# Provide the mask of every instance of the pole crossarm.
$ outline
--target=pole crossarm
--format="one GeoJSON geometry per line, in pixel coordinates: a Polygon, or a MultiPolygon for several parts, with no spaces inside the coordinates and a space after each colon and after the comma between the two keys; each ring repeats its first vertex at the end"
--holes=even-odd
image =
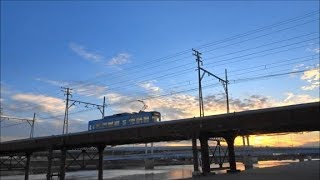
{"type": "Polygon", "coordinates": [[[105,96],[104,98],[103,105],[96,104],[82,101],[71,99],[68,100],[71,102],[72,102],[70,106],[69,104],[69,108],[77,103],[80,104],[85,104],[85,107],[92,106],[96,107],[101,113],[102,114],[102,118],[104,118],[104,110],[106,106],[105,101],[105,96]]]}
{"type": "Polygon", "coordinates": [[[100,105],[92,103],[85,102],[71,99],[68,100],[72,102],[73,102],[70,106],[70,107],[76,103],[81,104],[85,104],[87,108],[88,104],[90,106],[96,106],[98,108],[103,108],[103,105],[100,105]]]}
{"type": "Polygon", "coordinates": [[[201,67],[200,68],[203,72],[204,70],[204,75],[206,73],[210,76],[212,76],[218,79],[220,81],[218,82],[229,83],[227,81],[215,75],[201,67]]]}
{"type": "Polygon", "coordinates": [[[225,68],[225,79],[223,79],[217,76],[201,67],[198,67],[200,72],[201,69],[203,72],[202,76],[199,78],[200,84],[205,74],[209,74],[207,75],[212,76],[219,80],[219,82],[221,82],[223,87],[226,94],[227,108],[227,113],[229,113],[229,101],[228,90],[228,86],[229,82],[227,76],[227,71],[225,68]]]}

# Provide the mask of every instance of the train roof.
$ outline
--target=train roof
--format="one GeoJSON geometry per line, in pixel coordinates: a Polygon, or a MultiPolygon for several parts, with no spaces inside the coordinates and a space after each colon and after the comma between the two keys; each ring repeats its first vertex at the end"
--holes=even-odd
{"type": "Polygon", "coordinates": [[[107,117],[115,117],[119,116],[132,115],[146,113],[160,113],[156,111],[138,111],[140,112],[135,112],[129,113],[125,112],[125,113],[114,114],[109,116],[104,116],[107,117]]]}
{"type": "MultiPolygon", "coordinates": [[[[105,118],[112,118],[124,116],[135,115],[146,113],[159,113],[160,115],[160,112],[156,111],[140,111],[140,112],[126,113],[128,112],[123,113],[115,114],[108,116],[103,117],[105,118]]],[[[98,119],[96,120],[92,120],[88,122],[99,121],[102,119],[98,119]]]]}

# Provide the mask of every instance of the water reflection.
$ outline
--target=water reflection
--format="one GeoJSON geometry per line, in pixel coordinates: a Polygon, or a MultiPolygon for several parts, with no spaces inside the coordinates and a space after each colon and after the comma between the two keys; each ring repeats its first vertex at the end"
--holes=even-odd
{"type": "Polygon", "coordinates": [[[254,168],[261,168],[272,167],[276,166],[285,165],[289,164],[293,162],[299,162],[299,160],[283,160],[281,161],[271,160],[269,161],[259,161],[258,164],[254,164],[254,168]]]}
{"type": "Polygon", "coordinates": [[[168,176],[168,179],[175,179],[188,178],[192,176],[192,170],[193,166],[189,167],[190,166],[186,167],[174,169],[171,171],[170,172],[168,176]]]}
{"type": "MultiPolygon", "coordinates": [[[[152,180],[175,179],[181,179],[188,178],[192,177],[193,165],[175,165],[171,166],[157,166],[152,170],[145,170],[144,168],[126,169],[108,170],[104,170],[104,179],[113,180],[152,180]]],[[[97,171],[93,170],[88,171],[67,172],[66,179],[71,180],[95,180],[97,177],[97,171]]],[[[260,161],[256,164],[254,164],[253,168],[263,168],[277,166],[282,165],[286,165],[293,162],[299,162],[292,160],[285,160],[281,161],[260,161]]],[[[1,176],[1,180],[9,180],[22,179],[24,178],[23,174],[18,176],[1,176]]],[[[45,174],[38,174],[36,175],[30,175],[29,179],[34,180],[41,180],[46,178],[45,174]]],[[[237,163],[237,169],[244,171],[243,170],[245,169],[243,163],[237,163]]],[[[226,173],[226,170],[216,170],[215,173],[219,174],[226,173]]],[[[218,168],[219,165],[212,164],[210,168],[218,168]]],[[[229,163],[225,163],[222,167],[227,167],[229,163]]]]}

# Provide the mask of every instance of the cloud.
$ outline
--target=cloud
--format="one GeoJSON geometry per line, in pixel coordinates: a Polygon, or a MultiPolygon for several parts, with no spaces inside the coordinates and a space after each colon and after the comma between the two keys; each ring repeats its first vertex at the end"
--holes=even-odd
{"type": "MultiPolygon", "coordinates": [[[[195,117],[193,116],[199,117],[199,107],[198,98],[195,96],[184,94],[178,94],[172,96],[166,97],[162,97],[158,99],[153,99],[145,100],[145,103],[149,106],[148,110],[157,110],[164,115],[166,120],[186,118],[195,117]]],[[[309,95],[303,94],[286,93],[283,99],[277,100],[273,98],[268,96],[256,95],[250,95],[242,99],[234,98],[229,98],[230,106],[230,112],[238,112],[248,110],[260,109],[265,108],[282,106],[302,103],[319,101],[319,97],[313,97],[309,95]]],[[[209,95],[204,98],[204,107],[205,115],[209,115],[220,114],[226,113],[226,100],[223,94],[217,95],[209,95]]]]}
{"type": "Polygon", "coordinates": [[[92,84],[84,85],[80,83],[79,82],[79,87],[75,89],[75,92],[80,95],[87,96],[92,96],[100,98],[102,94],[106,93],[107,89],[107,86],[103,86],[92,84]]]}
{"type": "Polygon", "coordinates": [[[72,90],[73,88],[73,92],[78,94],[81,95],[89,97],[92,96],[97,97],[101,97],[101,95],[106,93],[107,89],[107,86],[100,85],[89,83],[79,81],[77,82],[67,82],[54,80],[50,80],[39,78],[35,79],[37,80],[46,83],[56,86],[61,87],[61,86],[66,87],[71,87],[72,90]]]}
{"type": "Polygon", "coordinates": [[[127,96],[119,94],[120,93],[110,92],[112,93],[108,93],[100,96],[99,98],[103,98],[105,96],[107,99],[108,103],[119,103],[127,101],[132,101],[130,100],[134,99],[127,96]]]}
{"type": "Polygon", "coordinates": [[[114,66],[119,65],[126,64],[130,62],[131,55],[127,53],[120,53],[108,60],[107,59],[107,58],[100,54],[96,52],[88,50],[88,49],[83,46],[76,43],[70,43],[69,46],[71,50],[81,57],[92,62],[97,63],[101,62],[104,63],[109,66],[114,66]]]}
{"type": "Polygon", "coordinates": [[[318,54],[320,53],[320,48],[319,47],[311,48],[310,47],[306,49],[308,52],[312,52],[318,54]]]}
{"type": "Polygon", "coordinates": [[[59,115],[63,114],[65,107],[65,105],[64,100],[57,98],[43,95],[27,94],[16,94],[11,97],[12,99],[17,101],[24,102],[30,105],[36,105],[37,108],[41,111],[55,115],[59,114],[59,115]]]}
{"type": "Polygon", "coordinates": [[[301,89],[304,90],[313,90],[317,88],[318,90],[320,82],[319,67],[315,68],[314,68],[307,71],[303,73],[302,77],[301,75],[301,80],[304,80],[308,82],[309,84],[310,85],[302,86],[301,89]]]}
{"type": "Polygon", "coordinates": [[[309,95],[305,94],[295,94],[290,92],[285,94],[286,96],[286,98],[282,101],[276,101],[272,103],[273,106],[277,105],[278,106],[282,106],[296,104],[304,103],[309,102],[314,102],[319,101],[319,97],[313,97],[309,95]]]}
{"type": "Polygon", "coordinates": [[[140,83],[137,85],[141,87],[144,89],[153,94],[158,93],[160,93],[162,91],[160,87],[154,85],[155,81],[156,82],[154,79],[153,81],[149,81],[140,83]]]}
{"type": "Polygon", "coordinates": [[[145,100],[145,103],[149,106],[148,110],[150,110],[154,109],[158,111],[163,115],[164,115],[165,120],[179,119],[183,118],[190,117],[198,116],[198,107],[197,100],[194,96],[185,94],[174,94],[176,95],[165,97],[164,97],[157,99],[153,99],[145,100]]]}
{"type": "Polygon", "coordinates": [[[73,51],[78,55],[83,58],[92,62],[100,62],[104,59],[106,59],[103,56],[95,52],[92,52],[86,49],[85,47],[75,43],[70,43],[69,46],[71,49],[73,51]]]}
{"type": "Polygon", "coordinates": [[[130,62],[130,59],[131,55],[127,53],[121,53],[116,56],[110,59],[107,63],[107,65],[111,66],[118,65],[126,64],[130,62]]]}
{"type": "Polygon", "coordinates": [[[70,83],[62,81],[52,80],[50,80],[42,78],[36,78],[35,80],[49,84],[53,85],[54,86],[58,86],[63,87],[61,86],[65,87],[70,85],[70,83]]]}

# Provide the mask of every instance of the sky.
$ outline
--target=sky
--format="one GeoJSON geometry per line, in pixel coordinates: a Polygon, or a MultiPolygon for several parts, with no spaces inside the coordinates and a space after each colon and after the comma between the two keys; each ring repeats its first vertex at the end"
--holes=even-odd
{"type": "MultiPolygon", "coordinates": [[[[65,108],[65,97],[61,87],[68,87],[72,89],[72,99],[101,105],[105,96],[107,105],[105,116],[123,112],[138,112],[144,105],[137,100],[143,100],[148,107],[145,111],[160,111],[163,121],[199,116],[197,64],[192,49],[197,49],[201,53],[202,68],[225,80],[225,68],[229,82],[230,111],[235,112],[319,101],[319,1],[198,1],[118,1],[1,1],[1,112],[3,117],[31,119],[36,112],[35,137],[61,134],[65,108]]],[[[304,132],[298,134],[251,136],[251,144],[257,146],[319,146],[319,132],[304,132]]],[[[205,75],[202,80],[205,115],[226,113],[226,99],[222,84],[215,77],[205,75]]],[[[69,132],[87,131],[88,121],[101,118],[101,112],[92,106],[86,107],[82,104],[76,104],[69,109],[69,132]]],[[[29,136],[30,126],[24,121],[6,119],[1,121],[1,141],[25,138],[29,136]]],[[[189,140],[181,143],[173,142],[164,145],[190,144],[189,140]]],[[[236,144],[241,145],[241,139],[237,138],[236,144]]]]}

